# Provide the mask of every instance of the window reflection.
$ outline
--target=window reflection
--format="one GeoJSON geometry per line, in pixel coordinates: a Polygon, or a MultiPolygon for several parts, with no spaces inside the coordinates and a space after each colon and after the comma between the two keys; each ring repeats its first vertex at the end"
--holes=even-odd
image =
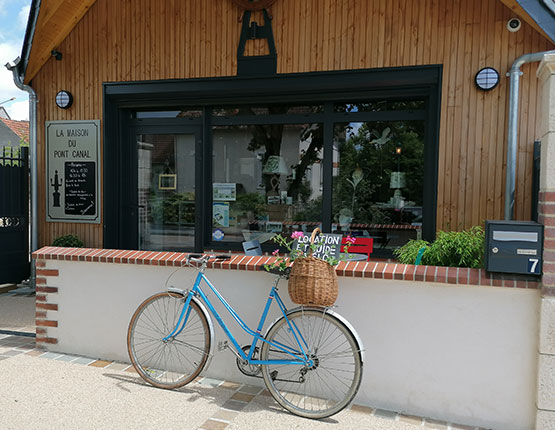
{"type": "Polygon", "coordinates": [[[191,249],[194,244],[195,212],[195,165],[194,160],[195,136],[191,134],[138,134],[137,139],[138,179],[138,227],[139,249],[173,251],[191,249]]]}
{"type": "Polygon", "coordinates": [[[334,160],[332,208],[333,212],[333,230],[356,236],[372,237],[376,248],[394,249],[420,234],[422,222],[424,143],[424,121],[380,121],[338,124],[334,128],[334,160]]]}
{"type": "Polygon", "coordinates": [[[219,126],[213,128],[213,202],[212,237],[214,241],[237,242],[257,239],[262,243],[267,241],[276,233],[289,234],[295,230],[309,231],[322,222],[322,166],[323,128],[321,124],[273,124],[275,125],[219,126]]]}

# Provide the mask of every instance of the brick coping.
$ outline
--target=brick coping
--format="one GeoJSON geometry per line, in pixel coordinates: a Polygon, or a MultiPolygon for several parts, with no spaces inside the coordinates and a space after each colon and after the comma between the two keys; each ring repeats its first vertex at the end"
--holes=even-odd
{"type": "MultiPolygon", "coordinates": [[[[336,268],[337,276],[380,279],[388,279],[426,282],[431,283],[435,282],[459,285],[535,289],[540,289],[541,285],[539,280],[531,276],[492,274],[480,269],[414,265],[409,265],[391,262],[368,261],[370,262],[340,262],[336,268]]],[[[180,267],[190,253],[82,248],[43,247],[32,254],[33,260],[52,260],[107,263],[149,265],[180,267]]],[[[208,268],[231,270],[264,271],[264,265],[274,261],[276,257],[268,256],[247,256],[240,254],[232,254],[230,260],[209,262],[208,268]]]]}

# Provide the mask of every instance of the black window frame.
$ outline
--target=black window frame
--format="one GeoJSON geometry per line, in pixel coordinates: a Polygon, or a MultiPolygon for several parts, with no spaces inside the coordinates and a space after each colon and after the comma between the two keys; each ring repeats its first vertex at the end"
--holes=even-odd
{"type": "MultiPolygon", "coordinates": [[[[167,128],[176,130],[187,125],[201,127],[200,177],[203,199],[198,218],[206,220],[211,211],[211,182],[212,127],[218,125],[237,125],[283,123],[324,123],[324,178],[322,223],[324,230],[330,231],[332,222],[332,168],[333,127],[335,123],[386,120],[424,120],[426,124],[424,160],[424,181],[422,238],[426,240],[434,240],[436,227],[438,161],[442,65],[287,74],[264,78],[227,77],[221,78],[103,83],[104,196],[103,203],[104,248],[137,249],[129,232],[128,214],[121,208],[131,186],[128,175],[132,172],[133,160],[129,150],[131,130],[146,127],[150,130],[167,128]],[[324,104],[323,113],[303,114],[268,115],[212,116],[213,106],[231,106],[262,103],[324,104]],[[334,103],[376,100],[397,100],[425,99],[426,110],[399,110],[372,112],[334,112],[334,103]],[[134,118],[133,112],[139,110],[174,110],[180,106],[203,106],[204,112],[201,118],[134,118]]],[[[205,221],[198,224],[199,239],[195,241],[195,251],[202,251],[207,248],[241,250],[240,244],[223,244],[211,241],[211,223],[205,221]]],[[[384,254],[378,257],[390,257],[384,254]]]]}

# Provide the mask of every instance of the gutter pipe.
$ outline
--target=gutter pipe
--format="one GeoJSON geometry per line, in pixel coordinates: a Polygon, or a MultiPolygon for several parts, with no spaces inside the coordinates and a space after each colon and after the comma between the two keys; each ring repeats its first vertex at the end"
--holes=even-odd
{"type": "MultiPolygon", "coordinates": [[[[31,196],[30,201],[31,234],[30,249],[31,253],[38,249],[38,182],[37,155],[36,114],[37,96],[32,87],[23,83],[23,76],[19,71],[20,58],[19,57],[12,63],[6,63],[6,68],[12,72],[15,85],[21,90],[29,93],[29,131],[30,137],[29,147],[31,196]]],[[[36,289],[36,277],[35,266],[31,263],[30,287],[36,289]]]]}
{"type": "MultiPolygon", "coordinates": [[[[41,0],[32,0],[22,50],[23,61],[19,56],[13,62],[9,62],[4,66],[12,72],[14,82],[17,88],[29,94],[29,135],[30,183],[31,193],[30,204],[31,232],[30,249],[31,253],[38,249],[38,179],[37,158],[38,154],[37,149],[37,111],[36,106],[38,101],[37,96],[33,88],[29,85],[24,84],[25,73],[29,58],[41,4],[41,0]]],[[[30,287],[36,290],[36,271],[35,266],[31,261],[30,287]]]]}
{"type": "Polygon", "coordinates": [[[554,54],[555,50],[548,51],[526,54],[521,56],[516,59],[507,75],[510,79],[509,109],[508,120],[508,131],[507,160],[506,173],[505,196],[505,207],[504,216],[505,220],[514,220],[515,185],[516,187],[516,164],[518,141],[518,115],[519,93],[519,80],[522,73],[519,68],[526,63],[541,61],[546,54],[554,54]]]}

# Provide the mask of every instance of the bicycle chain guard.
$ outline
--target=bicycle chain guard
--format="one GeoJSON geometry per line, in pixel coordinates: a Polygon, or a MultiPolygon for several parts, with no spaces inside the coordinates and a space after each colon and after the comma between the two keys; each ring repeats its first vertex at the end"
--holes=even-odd
{"type": "MultiPolygon", "coordinates": [[[[261,373],[261,369],[260,365],[249,364],[247,360],[243,360],[243,359],[237,356],[236,363],[238,368],[241,372],[247,376],[256,377],[261,373]]],[[[251,348],[250,344],[242,347],[243,353],[244,351],[247,356],[251,348]]],[[[253,354],[253,359],[258,359],[259,348],[255,346],[255,350],[253,354]]]]}

